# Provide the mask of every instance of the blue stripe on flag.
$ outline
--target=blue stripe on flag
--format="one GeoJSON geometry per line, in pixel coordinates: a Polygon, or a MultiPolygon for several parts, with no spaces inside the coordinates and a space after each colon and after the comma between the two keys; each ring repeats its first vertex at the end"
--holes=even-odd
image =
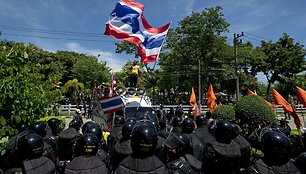
{"type": "Polygon", "coordinates": [[[143,43],[144,47],[147,49],[151,49],[160,47],[162,44],[165,36],[161,36],[156,38],[152,38],[146,39],[143,43]]]}
{"type": "Polygon", "coordinates": [[[138,12],[131,8],[127,6],[123,5],[122,5],[119,3],[118,2],[114,10],[111,14],[112,16],[116,16],[116,17],[120,18],[121,21],[126,24],[130,25],[132,28],[132,32],[135,33],[139,31],[140,30],[138,18],[141,15],[138,12]]]}
{"type": "Polygon", "coordinates": [[[100,101],[100,102],[102,109],[106,109],[110,107],[119,106],[117,105],[121,106],[123,103],[121,99],[122,98],[117,98],[119,99],[111,100],[106,102],[100,101]]]}

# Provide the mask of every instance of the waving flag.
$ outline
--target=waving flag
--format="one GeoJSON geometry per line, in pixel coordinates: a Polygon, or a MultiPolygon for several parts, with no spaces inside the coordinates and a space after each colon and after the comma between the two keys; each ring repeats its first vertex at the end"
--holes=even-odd
{"type": "Polygon", "coordinates": [[[197,105],[196,100],[195,91],[194,93],[194,89],[192,86],[192,92],[190,98],[190,100],[189,101],[191,106],[194,107],[197,105]]]}
{"type": "MultiPolygon", "coordinates": [[[[272,108],[276,108],[278,107],[274,105],[270,102],[266,100],[262,97],[268,105],[272,108]]],[[[248,89],[248,94],[250,95],[254,95],[252,94],[257,95],[256,91],[254,91],[254,92],[248,89]]]]}
{"type": "Polygon", "coordinates": [[[123,109],[124,105],[123,101],[121,97],[122,96],[114,96],[116,97],[102,98],[100,99],[99,102],[102,109],[104,113],[111,113],[116,111],[119,110],[123,109]]]}
{"type": "Polygon", "coordinates": [[[114,10],[113,10],[111,14],[111,18],[106,24],[105,35],[109,35],[117,39],[124,40],[130,42],[134,44],[138,47],[138,52],[141,56],[141,62],[146,63],[155,62],[160,52],[163,43],[167,33],[170,26],[170,23],[160,28],[152,28],[146,20],[143,14],[144,6],[141,4],[132,0],[121,0],[116,6],[114,10]]]}
{"type": "Polygon", "coordinates": [[[299,101],[303,104],[304,107],[306,107],[306,91],[301,88],[297,86],[296,85],[297,94],[298,92],[298,97],[299,101]]]}
{"type": "Polygon", "coordinates": [[[217,106],[217,104],[215,100],[217,99],[214,93],[212,84],[210,84],[207,92],[207,97],[206,95],[207,99],[207,107],[209,108],[209,112],[212,112],[217,106]]]}
{"type": "Polygon", "coordinates": [[[278,93],[273,87],[272,90],[274,97],[274,102],[275,104],[279,104],[282,105],[284,111],[287,112],[293,112],[293,110],[292,106],[278,93]]]}

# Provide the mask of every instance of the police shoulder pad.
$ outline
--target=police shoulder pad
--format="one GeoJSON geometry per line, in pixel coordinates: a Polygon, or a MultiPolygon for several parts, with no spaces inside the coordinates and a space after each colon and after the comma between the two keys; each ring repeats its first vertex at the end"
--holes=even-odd
{"type": "Polygon", "coordinates": [[[201,170],[202,166],[201,162],[196,158],[193,156],[189,154],[185,154],[185,156],[187,160],[193,168],[197,170],[201,170]]]}

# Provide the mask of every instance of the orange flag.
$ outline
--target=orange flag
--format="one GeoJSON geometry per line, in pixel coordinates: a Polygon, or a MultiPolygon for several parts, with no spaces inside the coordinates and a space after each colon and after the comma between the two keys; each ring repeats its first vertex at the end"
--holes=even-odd
{"type": "Polygon", "coordinates": [[[193,107],[196,106],[196,98],[193,86],[192,88],[192,91],[189,102],[191,103],[189,104],[193,107]]]}
{"type": "Polygon", "coordinates": [[[299,118],[295,108],[292,104],[292,106],[293,112],[290,113],[294,119],[294,122],[297,128],[300,128],[302,126],[300,118],[299,118]]]}
{"type": "Polygon", "coordinates": [[[301,88],[297,86],[296,85],[296,89],[298,94],[298,98],[301,103],[301,105],[302,103],[305,108],[306,106],[306,91],[301,88]]]}
{"type": "Polygon", "coordinates": [[[287,112],[293,112],[293,108],[292,107],[279,93],[273,88],[272,89],[274,97],[274,102],[275,104],[279,104],[282,105],[284,111],[287,112]]]}
{"type": "MultiPolygon", "coordinates": [[[[267,104],[272,108],[277,108],[277,106],[276,106],[264,99],[267,104]]],[[[257,95],[256,91],[254,92],[248,89],[248,94],[251,95],[252,94],[257,95]]]]}
{"type": "Polygon", "coordinates": [[[249,95],[254,94],[256,95],[257,94],[252,91],[248,89],[248,94],[251,94],[249,95]]]}
{"type": "Polygon", "coordinates": [[[213,90],[212,84],[210,84],[207,92],[207,97],[206,95],[208,102],[207,100],[207,105],[209,109],[210,113],[211,112],[217,107],[217,103],[215,102],[216,98],[216,97],[213,90]]]}

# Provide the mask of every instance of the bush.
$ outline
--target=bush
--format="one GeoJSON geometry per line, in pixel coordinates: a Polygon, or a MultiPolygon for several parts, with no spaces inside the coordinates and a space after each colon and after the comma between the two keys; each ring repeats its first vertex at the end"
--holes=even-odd
{"type": "Polygon", "coordinates": [[[47,117],[43,117],[36,121],[46,121],[46,123],[49,119],[54,118],[56,118],[60,120],[61,122],[60,127],[59,125],[59,129],[61,129],[65,128],[66,123],[66,119],[62,117],[58,116],[45,116],[47,117]]]}
{"type": "Polygon", "coordinates": [[[272,123],[276,121],[276,116],[271,107],[267,105],[266,101],[260,97],[256,95],[247,95],[237,102],[235,106],[235,114],[237,119],[240,119],[241,123],[249,125],[260,124],[268,124],[272,123]]]}
{"type": "Polygon", "coordinates": [[[220,119],[229,121],[233,121],[237,120],[235,118],[235,110],[234,106],[230,105],[220,105],[218,106],[217,107],[217,108],[213,110],[212,114],[212,118],[215,119],[220,119]]]}

